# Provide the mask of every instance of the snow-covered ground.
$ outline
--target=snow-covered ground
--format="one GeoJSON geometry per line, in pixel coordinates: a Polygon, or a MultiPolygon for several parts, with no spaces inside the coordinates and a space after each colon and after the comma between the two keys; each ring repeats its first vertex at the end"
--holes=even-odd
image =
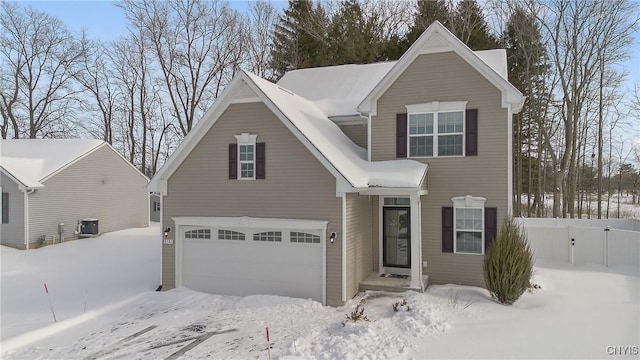
{"type": "Polygon", "coordinates": [[[271,336],[271,357],[277,359],[318,358],[322,359],[457,358],[607,358],[627,350],[627,355],[619,358],[637,358],[640,344],[640,267],[605,268],[600,266],[573,267],[569,264],[537,262],[533,281],[542,288],[527,293],[513,306],[504,306],[491,301],[485,289],[453,285],[431,286],[425,294],[410,292],[396,294],[371,292],[362,294],[342,308],[325,307],[315,301],[272,296],[231,297],[199,293],[182,288],[164,292],[152,291],[158,281],[159,261],[158,228],[128,230],[85,241],[78,241],[31,251],[2,250],[2,359],[153,359],[176,358],[184,359],[217,358],[234,359],[267,358],[266,326],[271,336]],[[345,322],[345,315],[352,312],[359,302],[370,321],[345,322]],[[42,282],[47,282],[59,322],[53,324],[49,306],[42,290],[42,282]],[[409,310],[402,306],[394,313],[392,305],[405,299],[409,310]],[[88,289],[86,313],[84,309],[84,289],[88,289]]]}

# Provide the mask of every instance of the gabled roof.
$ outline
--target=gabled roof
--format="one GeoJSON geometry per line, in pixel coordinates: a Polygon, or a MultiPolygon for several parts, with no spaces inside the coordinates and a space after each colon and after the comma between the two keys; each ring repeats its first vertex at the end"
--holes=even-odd
{"type": "Polygon", "coordinates": [[[375,115],[377,111],[377,101],[418,56],[423,54],[447,52],[453,51],[501,91],[502,97],[502,107],[506,108],[511,106],[513,113],[519,112],[524,102],[525,98],[520,91],[506,80],[506,64],[496,63],[491,66],[486,62],[494,62],[500,53],[496,51],[492,52],[488,51],[476,53],[469,48],[439,22],[435,20],[401,57],[390,70],[363,100],[358,106],[359,112],[375,115]]]}
{"type": "Polygon", "coordinates": [[[419,188],[426,172],[428,165],[412,160],[397,160],[373,163],[366,161],[366,151],[352,142],[328,116],[312,102],[280,86],[258,77],[242,70],[232,81],[219,98],[187,136],[176,151],[150,182],[149,190],[166,193],[166,181],[186,158],[234,99],[234,94],[246,95],[246,88],[250,89],[282,122],[325,167],[336,179],[346,181],[352,188],[388,187],[411,188],[419,188]]]}
{"type": "MultiPolygon", "coordinates": [[[[10,140],[0,140],[0,169],[26,189],[33,189],[45,187],[42,183],[55,174],[91,153],[104,146],[109,146],[105,141],[91,139],[12,139],[10,140]]],[[[138,174],[144,177],[143,173],[138,174]]],[[[120,155],[114,150],[116,154],[120,155]]]]}

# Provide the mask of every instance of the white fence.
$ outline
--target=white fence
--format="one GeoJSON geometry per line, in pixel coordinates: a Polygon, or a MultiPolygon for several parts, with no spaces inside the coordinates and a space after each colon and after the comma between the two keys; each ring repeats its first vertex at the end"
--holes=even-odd
{"type": "Polygon", "coordinates": [[[518,218],[517,221],[524,227],[527,232],[528,239],[537,259],[547,259],[568,262],[574,264],[594,263],[609,266],[625,265],[630,266],[640,266],[640,221],[618,219],[610,220],[518,218]]]}

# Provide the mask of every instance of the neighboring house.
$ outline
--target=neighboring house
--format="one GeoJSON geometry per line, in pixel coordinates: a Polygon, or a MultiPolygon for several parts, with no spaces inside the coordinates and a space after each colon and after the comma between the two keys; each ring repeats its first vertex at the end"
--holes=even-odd
{"type": "Polygon", "coordinates": [[[104,141],[73,139],[18,139],[14,140],[0,140],[0,186],[2,190],[2,224],[0,228],[0,244],[22,249],[32,249],[43,245],[127,228],[148,226],[149,216],[149,194],[146,188],[148,179],[104,141]]]}
{"type": "Polygon", "coordinates": [[[150,195],[150,221],[156,222],[160,222],[161,216],[161,200],[159,195],[152,193],[150,195]]]}
{"type": "Polygon", "coordinates": [[[354,296],[366,281],[376,281],[382,275],[406,278],[405,287],[421,291],[428,282],[483,286],[482,256],[505,216],[511,213],[511,154],[512,114],[520,110],[525,97],[507,81],[506,51],[500,50],[473,52],[438,22],[432,24],[397,62],[305,69],[288,72],[276,85],[244,71],[238,74],[149,184],[149,190],[161,193],[163,217],[162,281],[164,289],[183,286],[202,291],[231,295],[270,294],[311,298],[336,307],[354,296]]]}

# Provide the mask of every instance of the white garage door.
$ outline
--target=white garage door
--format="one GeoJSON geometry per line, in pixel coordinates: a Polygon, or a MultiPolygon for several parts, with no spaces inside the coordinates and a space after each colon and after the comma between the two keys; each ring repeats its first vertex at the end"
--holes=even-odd
{"type": "Polygon", "coordinates": [[[240,218],[233,218],[226,226],[215,220],[211,226],[180,226],[182,261],[181,277],[183,286],[194,290],[217,294],[242,296],[256,294],[268,294],[313,299],[323,303],[323,260],[324,229],[298,227],[310,223],[291,220],[284,223],[277,221],[259,221],[240,218]]]}

